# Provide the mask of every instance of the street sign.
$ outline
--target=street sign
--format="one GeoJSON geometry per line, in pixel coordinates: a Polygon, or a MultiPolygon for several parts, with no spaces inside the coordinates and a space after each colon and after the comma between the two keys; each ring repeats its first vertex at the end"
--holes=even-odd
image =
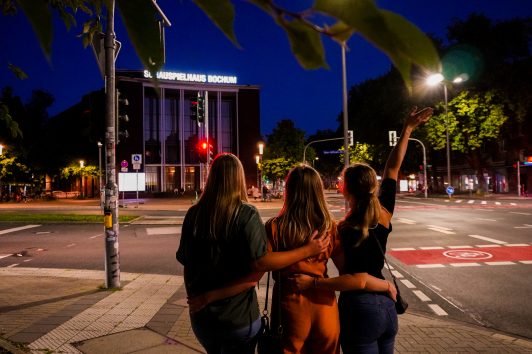
{"type": "Polygon", "coordinates": [[[133,169],[136,170],[140,170],[141,168],[140,166],[142,165],[139,163],[133,163],[133,169]]]}
{"type": "Polygon", "coordinates": [[[121,167],[123,168],[127,168],[128,167],[128,163],[127,160],[123,160],[121,163],[121,167]]]}
{"type": "Polygon", "coordinates": [[[449,185],[446,189],[447,194],[450,195],[454,194],[454,187],[450,186],[449,185]]]}
{"type": "Polygon", "coordinates": [[[389,131],[389,142],[390,146],[395,146],[397,143],[397,132],[395,131],[389,131]]]}
{"type": "Polygon", "coordinates": [[[128,172],[128,168],[126,167],[121,167],[121,172],[128,172]]]}
{"type": "Polygon", "coordinates": [[[141,164],[142,162],[142,155],[140,154],[132,154],[131,160],[133,164],[141,164]]]}
{"type": "Polygon", "coordinates": [[[321,153],[325,154],[341,154],[345,151],[339,150],[326,150],[321,153]]]}

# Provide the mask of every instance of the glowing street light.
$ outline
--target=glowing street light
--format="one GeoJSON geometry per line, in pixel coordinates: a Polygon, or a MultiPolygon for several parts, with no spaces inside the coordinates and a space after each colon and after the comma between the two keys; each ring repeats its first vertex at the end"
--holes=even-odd
{"type": "MultiPolygon", "coordinates": [[[[444,93],[445,121],[446,135],[446,150],[447,170],[447,174],[448,186],[451,186],[451,177],[450,154],[449,129],[448,112],[448,90],[447,86],[449,83],[441,73],[438,73],[430,75],[426,78],[426,84],[429,86],[435,86],[439,84],[443,85],[444,93]]],[[[468,78],[467,74],[461,74],[453,79],[451,82],[455,84],[461,83],[467,80],[468,78]]],[[[451,195],[449,193],[449,198],[451,195]]]]}

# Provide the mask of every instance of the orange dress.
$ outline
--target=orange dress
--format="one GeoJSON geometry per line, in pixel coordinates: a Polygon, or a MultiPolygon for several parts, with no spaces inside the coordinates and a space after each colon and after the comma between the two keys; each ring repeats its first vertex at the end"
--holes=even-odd
{"type": "MultiPolygon", "coordinates": [[[[335,256],[335,252],[340,252],[340,244],[336,228],[335,226],[330,232],[331,241],[327,250],[316,257],[300,261],[273,274],[275,282],[273,291],[271,316],[273,325],[278,324],[279,302],[281,307],[281,320],[283,327],[283,345],[285,354],[299,353],[304,354],[336,354],[340,353],[339,339],[340,327],[338,310],[335,292],[327,290],[311,288],[300,292],[291,292],[286,283],[287,278],[294,274],[305,274],[317,277],[327,277],[327,263],[328,259],[335,256]],[[281,295],[280,297],[278,284],[279,274],[281,278],[281,295]]],[[[269,251],[275,250],[283,251],[282,247],[277,248],[277,235],[275,221],[266,223],[269,251]]]]}

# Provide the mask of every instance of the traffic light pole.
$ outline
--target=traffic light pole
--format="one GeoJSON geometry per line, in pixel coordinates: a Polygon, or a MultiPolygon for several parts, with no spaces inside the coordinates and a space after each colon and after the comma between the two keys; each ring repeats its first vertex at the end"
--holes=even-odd
{"type": "Polygon", "coordinates": [[[104,41],[105,55],[105,80],[106,100],[105,113],[106,131],[105,135],[106,153],[106,179],[104,209],[105,247],[105,260],[106,288],[120,288],[120,271],[118,237],[119,233],[118,214],[118,187],[116,181],[116,93],[115,60],[116,44],[114,28],[115,0],[110,0],[108,6],[107,27],[104,41]]]}

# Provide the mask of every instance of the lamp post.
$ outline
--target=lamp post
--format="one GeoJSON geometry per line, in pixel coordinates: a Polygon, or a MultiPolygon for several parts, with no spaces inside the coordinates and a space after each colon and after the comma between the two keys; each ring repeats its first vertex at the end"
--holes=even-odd
{"type": "Polygon", "coordinates": [[[102,170],[101,166],[102,162],[101,152],[103,144],[102,144],[99,140],[97,144],[99,151],[98,159],[99,165],[99,186],[100,194],[101,194],[103,182],[102,170]]]}
{"type": "MultiPolygon", "coordinates": [[[[447,176],[448,186],[451,186],[451,176],[450,153],[449,125],[448,116],[448,88],[447,86],[449,83],[441,73],[437,73],[428,76],[426,80],[427,86],[434,86],[440,84],[443,86],[444,96],[445,123],[446,135],[446,154],[447,172],[447,176]]],[[[459,84],[466,80],[465,73],[456,77],[452,81],[452,83],[459,84]]],[[[449,193],[449,198],[451,195],[449,193]]]]}
{"type": "Polygon", "coordinates": [[[3,155],[3,150],[4,146],[0,144],[0,156],[3,155]]]}
{"type": "Polygon", "coordinates": [[[79,161],[80,167],[80,181],[81,179],[80,188],[80,192],[82,198],[84,194],[83,191],[83,175],[84,161],[82,160],[79,161]]]}
{"type": "Polygon", "coordinates": [[[258,149],[259,153],[256,157],[257,165],[257,173],[259,193],[262,193],[262,177],[261,168],[260,164],[262,163],[262,158],[264,150],[264,144],[263,142],[259,142],[258,145],[258,149]]]}

